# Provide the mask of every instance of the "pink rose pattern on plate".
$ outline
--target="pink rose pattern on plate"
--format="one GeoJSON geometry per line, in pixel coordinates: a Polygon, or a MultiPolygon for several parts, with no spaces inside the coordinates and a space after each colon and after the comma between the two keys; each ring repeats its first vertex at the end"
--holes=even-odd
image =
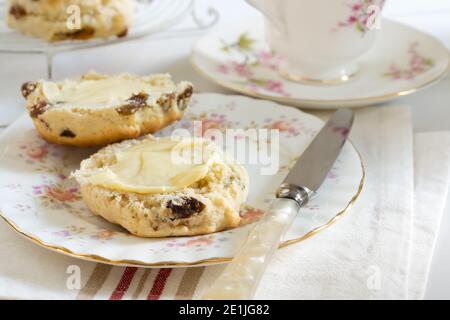
{"type": "Polygon", "coordinates": [[[242,223],[245,224],[252,223],[256,221],[265,213],[263,210],[246,205],[240,212],[240,216],[242,219],[242,223]]]}
{"type": "Polygon", "coordinates": [[[391,64],[389,71],[385,72],[384,76],[390,78],[394,80],[413,80],[417,76],[427,71],[434,66],[434,59],[422,56],[417,50],[419,46],[419,42],[414,42],[409,45],[407,52],[409,56],[408,65],[406,68],[401,68],[395,64],[391,64]]]}
{"type": "Polygon", "coordinates": [[[93,231],[88,231],[86,227],[79,226],[73,225],[69,225],[63,229],[56,231],[51,232],[52,235],[55,236],[67,239],[76,240],[82,240],[83,244],[86,240],[90,239],[99,240],[97,241],[104,242],[112,239],[116,233],[115,231],[99,228],[93,231]]]}
{"type": "Polygon", "coordinates": [[[255,40],[249,37],[247,33],[242,33],[235,42],[229,43],[222,41],[222,51],[231,55],[237,55],[241,61],[231,61],[226,64],[222,64],[218,65],[217,70],[219,73],[236,76],[242,79],[240,82],[253,91],[264,91],[278,94],[284,96],[290,96],[285,90],[282,81],[267,78],[257,77],[255,75],[256,68],[260,67],[272,70],[276,70],[282,61],[282,58],[274,52],[267,50],[258,50],[254,48],[255,40]]]}

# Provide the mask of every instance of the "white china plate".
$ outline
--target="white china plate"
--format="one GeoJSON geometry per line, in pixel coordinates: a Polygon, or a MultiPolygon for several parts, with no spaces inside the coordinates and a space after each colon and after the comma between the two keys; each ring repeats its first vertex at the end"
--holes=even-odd
{"type": "Polygon", "coordinates": [[[383,20],[374,45],[369,52],[359,59],[360,71],[346,83],[335,85],[315,85],[289,81],[278,74],[277,67],[282,59],[270,50],[264,39],[264,27],[262,19],[256,19],[242,22],[234,25],[219,28],[200,39],[195,45],[191,54],[191,61],[195,69],[203,76],[226,88],[251,96],[305,108],[324,109],[343,107],[359,107],[383,102],[404,95],[412,93],[427,86],[443,77],[447,72],[449,64],[449,52],[438,40],[427,34],[405,25],[387,20],[383,20]]]}
{"type": "MultiPolygon", "coordinates": [[[[192,266],[228,262],[245,239],[252,223],[234,229],[202,236],[165,238],[159,239],[139,238],[91,213],[80,197],[78,184],[68,176],[73,170],[78,168],[80,161],[97,150],[83,149],[49,144],[38,136],[28,116],[24,115],[3,132],[0,138],[0,213],[6,222],[25,237],[44,247],[78,258],[118,265],[130,265],[150,267],[171,266],[192,266]]],[[[255,218],[267,209],[277,187],[300,155],[324,123],[317,118],[294,108],[244,97],[213,94],[198,94],[193,97],[192,105],[183,120],[162,131],[160,135],[168,135],[176,128],[192,129],[194,119],[201,121],[203,129],[217,129],[221,132],[228,128],[259,129],[279,129],[279,169],[275,175],[261,175],[261,168],[268,165],[246,164],[250,178],[250,193],[247,207],[242,213],[246,219],[255,218]]],[[[349,210],[361,191],[364,179],[364,169],[359,155],[351,143],[347,142],[316,198],[300,212],[283,241],[282,246],[303,240],[332,224],[335,220],[349,210]]]]}

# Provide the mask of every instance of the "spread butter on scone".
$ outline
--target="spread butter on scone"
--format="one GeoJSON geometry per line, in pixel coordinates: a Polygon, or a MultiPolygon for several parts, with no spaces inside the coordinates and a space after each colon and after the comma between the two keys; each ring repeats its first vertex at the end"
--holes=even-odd
{"type": "Polygon", "coordinates": [[[53,143],[80,146],[91,146],[104,145],[115,142],[138,137],[144,134],[153,133],[180,119],[188,105],[193,92],[193,85],[188,82],[181,82],[176,85],[168,74],[158,74],[147,76],[139,76],[128,74],[108,76],[92,72],[83,75],[80,79],[57,82],[44,81],[28,82],[22,85],[21,91],[27,102],[27,108],[38,132],[46,140],[53,143]]]}
{"type": "Polygon", "coordinates": [[[125,141],[105,147],[89,158],[81,162],[80,169],[72,174],[80,184],[83,199],[91,211],[111,222],[122,226],[134,235],[145,237],[154,237],[177,236],[206,234],[238,226],[241,221],[239,212],[248,195],[248,175],[244,167],[238,163],[210,140],[199,138],[154,138],[151,134],[142,138],[125,141]]]}
{"type": "Polygon", "coordinates": [[[47,41],[74,40],[85,40],[93,38],[107,38],[112,36],[121,37],[126,36],[131,23],[134,9],[134,0],[8,0],[7,9],[7,22],[8,26],[26,35],[37,37],[47,41]]]}

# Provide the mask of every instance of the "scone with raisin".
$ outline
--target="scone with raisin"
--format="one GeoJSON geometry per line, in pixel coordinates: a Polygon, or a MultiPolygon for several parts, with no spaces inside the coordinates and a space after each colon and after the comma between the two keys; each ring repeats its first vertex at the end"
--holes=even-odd
{"type": "Polygon", "coordinates": [[[107,144],[140,136],[149,133],[153,133],[181,118],[189,103],[194,87],[188,82],[181,82],[176,85],[168,74],[158,74],[147,76],[140,76],[125,74],[110,76],[90,72],[75,80],[67,80],[60,82],[37,81],[24,83],[21,90],[27,101],[27,108],[38,132],[46,140],[53,143],[87,147],[107,144]]]}
{"type": "Polygon", "coordinates": [[[126,35],[131,23],[134,9],[134,0],[8,0],[7,16],[7,22],[8,26],[26,35],[37,37],[47,41],[74,40],[85,40],[93,38],[107,38],[113,36],[121,37],[126,35]]]}
{"type": "Polygon", "coordinates": [[[248,176],[245,169],[210,140],[199,138],[174,138],[170,137],[158,138],[148,135],[143,138],[125,141],[108,146],[81,162],[81,168],[72,174],[80,184],[83,199],[91,211],[111,222],[122,226],[132,234],[143,237],[156,237],[197,235],[210,233],[238,226],[241,220],[239,212],[248,195],[248,176]]]}

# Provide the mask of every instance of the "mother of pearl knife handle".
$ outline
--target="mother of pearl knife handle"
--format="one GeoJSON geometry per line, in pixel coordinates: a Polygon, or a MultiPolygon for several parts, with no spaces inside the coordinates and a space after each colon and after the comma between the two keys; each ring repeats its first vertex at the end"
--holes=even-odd
{"type": "Polygon", "coordinates": [[[291,224],[300,208],[308,203],[326,178],[348,137],[353,121],[353,112],[344,108],[335,112],[309,145],[291,169],[276,193],[277,199],[271,208],[255,226],[244,245],[212,286],[203,295],[203,299],[248,299],[252,298],[263,273],[276,249],[282,236],[291,224]]]}
{"type": "Polygon", "coordinates": [[[270,210],[261,219],[250,233],[247,240],[230,263],[212,286],[207,289],[203,295],[202,299],[251,299],[255,292],[258,284],[265,269],[278,246],[282,237],[292,222],[299,210],[300,206],[296,201],[290,199],[278,198],[272,205],[270,210]]]}

